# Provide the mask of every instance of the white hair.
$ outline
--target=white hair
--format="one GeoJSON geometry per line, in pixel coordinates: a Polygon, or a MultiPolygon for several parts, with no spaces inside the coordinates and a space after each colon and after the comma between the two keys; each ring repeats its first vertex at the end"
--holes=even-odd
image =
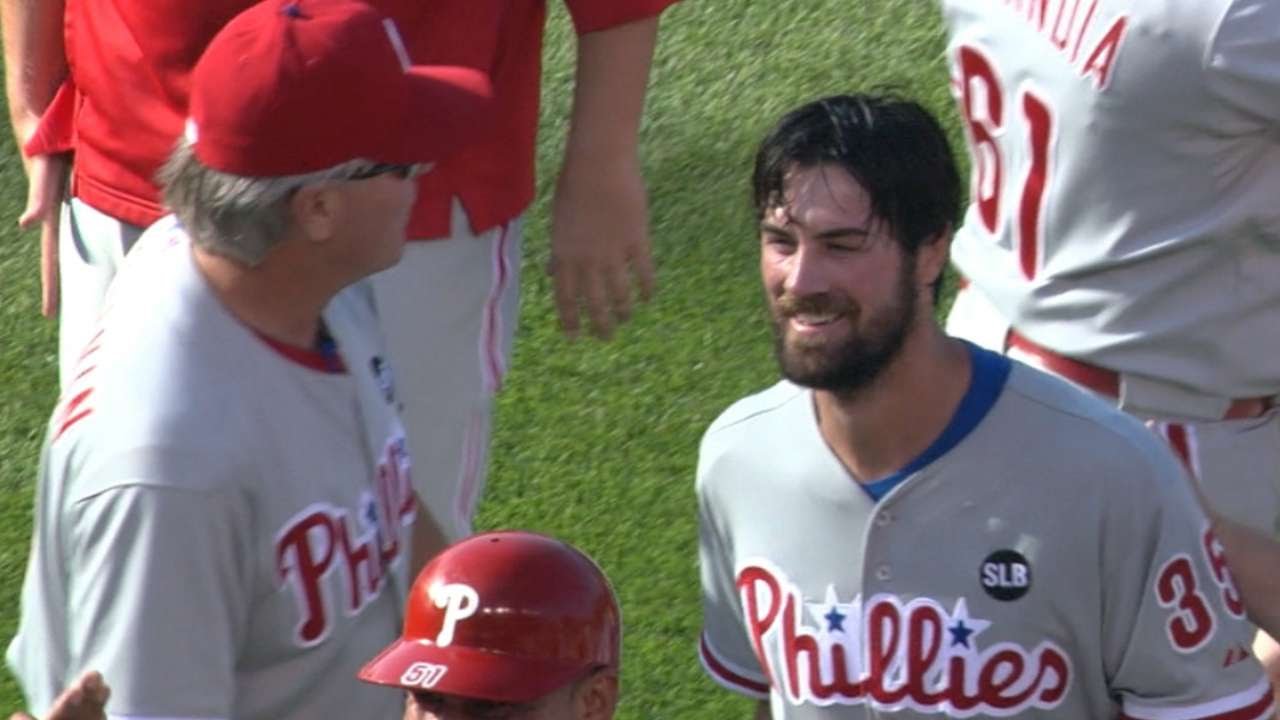
{"type": "Polygon", "coordinates": [[[288,201],[294,192],[307,185],[351,178],[375,166],[372,161],[357,159],[320,171],[297,175],[270,177],[242,177],[207,168],[195,155],[190,140],[182,137],[157,176],[167,205],[179,219],[195,245],[210,252],[229,257],[251,266],[260,264],[268,252],[283,236],[290,224],[288,201]]]}

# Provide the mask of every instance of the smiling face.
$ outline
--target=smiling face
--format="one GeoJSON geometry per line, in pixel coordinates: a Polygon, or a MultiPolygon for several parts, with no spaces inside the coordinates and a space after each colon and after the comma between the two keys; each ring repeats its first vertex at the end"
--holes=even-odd
{"type": "Polygon", "coordinates": [[[793,168],[786,174],[784,191],[777,203],[765,208],[761,220],[761,271],[775,333],[775,349],[783,376],[795,383],[816,389],[850,394],[868,386],[895,360],[915,325],[920,304],[918,296],[916,257],[903,251],[887,224],[872,214],[869,196],[857,181],[835,164],[793,168]]]}

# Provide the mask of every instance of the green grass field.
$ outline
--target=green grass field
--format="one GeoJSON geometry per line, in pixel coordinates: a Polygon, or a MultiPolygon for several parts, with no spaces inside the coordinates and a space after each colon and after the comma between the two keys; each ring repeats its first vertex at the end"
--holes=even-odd
{"type": "MultiPolygon", "coordinates": [[[[703,429],[730,401],[773,382],[775,375],[756,269],[756,242],[748,204],[748,166],[758,138],[786,109],[824,94],[889,87],[920,99],[944,119],[958,152],[963,148],[948,88],[937,9],[926,0],[686,0],[665,14],[644,129],[644,158],[650,194],[651,226],[659,268],[660,292],[611,343],[564,341],[558,333],[545,275],[548,187],[558,164],[572,79],[573,43],[564,12],[555,1],[546,53],[540,190],[526,239],[522,317],[511,374],[500,398],[489,484],[477,526],[531,528],[566,538],[598,558],[619,589],[625,617],[624,719],[744,718],[750,704],[719,689],[703,676],[694,652],[700,624],[693,489],[696,448],[703,429]]],[[[39,318],[36,238],[11,230],[26,194],[21,166],[10,144],[0,163],[0,386],[0,641],[7,644],[16,624],[18,597],[29,541],[32,485],[40,436],[55,397],[55,326],[39,318]]],[[[12,678],[0,672],[0,717],[21,703],[21,694],[12,678]]]]}

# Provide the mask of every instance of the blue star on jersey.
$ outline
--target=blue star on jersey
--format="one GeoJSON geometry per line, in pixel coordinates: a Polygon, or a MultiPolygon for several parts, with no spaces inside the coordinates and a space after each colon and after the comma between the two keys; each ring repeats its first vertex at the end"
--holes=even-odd
{"type": "Polygon", "coordinates": [[[963,598],[959,598],[951,616],[953,623],[946,627],[951,636],[950,647],[962,647],[968,650],[973,650],[971,640],[992,625],[989,621],[970,617],[967,610],[967,601],[963,598]]]}
{"type": "Polygon", "coordinates": [[[846,630],[845,622],[850,621],[856,624],[861,618],[861,600],[856,598],[854,603],[839,603],[834,586],[828,586],[824,601],[819,603],[806,603],[808,609],[815,621],[826,627],[826,631],[830,633],[849,633],[852,629],[846,630]]]}

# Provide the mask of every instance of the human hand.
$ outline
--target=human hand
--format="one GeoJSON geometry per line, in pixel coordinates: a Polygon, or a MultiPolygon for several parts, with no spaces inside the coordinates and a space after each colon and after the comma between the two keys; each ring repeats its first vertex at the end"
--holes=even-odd
{"type": "Polygon", "coordinates": [[[38,226],[40,233],[41,259],[40,267],[42,296],[41,312],[44,317],[53,317],[57,314],[59,293],[58,256],[58,241],[61,204],[64,196],[66,176],[69,168],[68,156],[64,154],[38,155],[28,160],[28,190],[26,207],[18,221],[20,228],[27,229],[38,226]]]}
{"type": "MultiPolygon", "coordinates": [[[[65,689],[55,702],[45,720],[106,720],[105,706],[110,694],[110,690],[98,672],[89,671],[85,673],[74,683],[65,689]]],[[[9,720],[35,720],[31,716],[23,712],[18,712],[10,716],[9,720]]]]}
{"type": "Polygon", "coordinates": [[[590,320],[592,334],[601,339],[608,339],[617,325],[630,319],[633,305],[633,285],[638,285],[640,299],[646,301],[653,295],[655,280],[648,226],[647,201],[643,180],[637,162],[628,163],[593,163],[593,167],[566,165],[560,176],[553,201],[551,237],[551,256],[547,270],[553,279],[555,302],[562,330],[572,340],[579,335],[583,308],[590,320]]]}

